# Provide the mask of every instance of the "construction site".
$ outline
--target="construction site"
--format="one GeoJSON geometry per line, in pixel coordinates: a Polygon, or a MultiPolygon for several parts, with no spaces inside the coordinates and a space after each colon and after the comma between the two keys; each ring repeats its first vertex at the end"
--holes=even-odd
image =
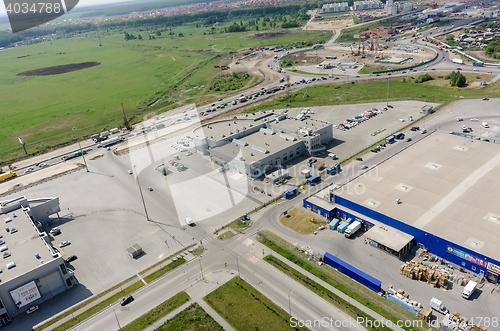
{"type": "Polygon", "coordinates": [[[364,64],[375,70],[397,69],[406,67],[430,60],[435,56],[435,52],[429,49],[412,45],[406,45],[396,44],[381,36],[378,30],[369,34],[359,36],[358,42],[350,44],[342,44],[305,52],[294,54],[286,59],[297,63],[294,68],[309,72],[321,72],[326,69],[338,68],[337,62],[346,63],[357,63],[359,68],[364,64]]]}

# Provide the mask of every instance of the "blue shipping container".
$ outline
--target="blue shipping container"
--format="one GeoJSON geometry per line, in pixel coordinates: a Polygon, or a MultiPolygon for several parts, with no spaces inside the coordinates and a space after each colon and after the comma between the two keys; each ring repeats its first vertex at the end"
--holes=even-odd
{"type": "Polygon", "coordinates": [[[320,174],[316,174],[318,175],[315,175],[307,179],[307,184],[310,185],[314,183],[320,182],[321,181],[321,177],[320,174]]]}
{"type": "Polygon", "coordinates": [[[331,175],[335,174],[340,171],[340,164],[337,164],[327,169],[327,174],[330,175],[331,175]]]}
{"type": "Polygon", "coordinates": [[[352,222],[352,218],[348,218],[347,221],[344,222],[338,226],[337,230],[339,233],[343,233],[352,222]]]}
{"type": "Polygon", "coordinates": [[[380,292],[381,286],[381,281],[380,281],[358,269],[343,261],[334,256],[327,252],[325,252],[324,259],[325,263],[342,273],[358,282],[372,290],[376,292],[380,292]]]}
{"type": "Polygon", "coordinates": [[[340,222],[340,220],[335,218],[335,219],[332,220],[329,224],[329,229],[332,230],[336,230],[336,229],[338,226],[340,222]]]}
{"type": "Polygon", "coordinates": [[[283,198],[287,199],[288,198],[293,196],[298,193],[298,187],[292,187],[292,188],[284,192],[283,193],[283,198]]]}

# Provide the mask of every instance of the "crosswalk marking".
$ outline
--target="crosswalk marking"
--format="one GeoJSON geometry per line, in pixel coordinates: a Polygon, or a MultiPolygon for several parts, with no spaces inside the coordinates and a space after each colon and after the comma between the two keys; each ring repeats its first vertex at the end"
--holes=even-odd
{"type": "Polygon", "coordinates": [[[253,256],[247,260],[253,264],[257,263],[258,261],[259,263],[259,259],[257,257],[253,256]]]}
{"type": "Polygon", "coordinates": [[[207,237],[201,240],[203,244],[207,244],[211,242],[212,240],[213,242],[213,238],[209,237],[207,237]]]}
{"type": "Polygon", "coordinates": [[[251,244],[255,241],[250,238],[247,238],[247,239],[243,241],[243,245],[244,244],[247,246],[251,245],[251,244]]]}

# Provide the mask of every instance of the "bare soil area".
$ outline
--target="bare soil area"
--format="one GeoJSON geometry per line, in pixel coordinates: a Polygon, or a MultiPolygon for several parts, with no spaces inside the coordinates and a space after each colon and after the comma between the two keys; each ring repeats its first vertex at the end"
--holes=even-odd
{"type": "MultiPolygon", "coordinates": [[[[370,68],[377,69],[390,67],[392,69],[409,66],[425,60],[431,60],[435,53],[422,47],[418,53],[412,53],[401,51],[392,50],[392,46],[389,44],[389,49],[385,49],[376,52],[365,50],[365,57],[357,56],[353,55],[350,47],[345,46],[331,47],[324,49],[307,52],[291,55],[288,59],[301,63],[320,63],[326,60],[326,56],[336,56],[337,59],[329,61],[350,62],[356,62],[360,64],[370,65],[370,68]],[[412,61],[397,65],[398,64],[375,63],[376,60],[380,60],[382,58],[376,58],[376,56],[381,54],[385,58],[390,58],[402,56],[405,57],[413,57],[412,61]]],[[[353,52],[356,52],[358,47],[357,45],[352,45],[353,52]]]]}
{"type": "Polygon", "coordinates": [[[98,62],[84,62],[82,63],[75,63],[63,65],[49,67],[32,70],[27,71],[19,73],[15,76],[44,76],[61,74],[65,73],[84,69],[89,68],[102,64],[98,62]]]}
{"type": "Polygon", "coordinates": [[[265,32],[256,34],[252,34],[245,37],[242,37],[242,39],[260,39],[260,40],[273,38],[277,36],[283,36],[292,33],[292,30],[288,29],[289,30],[284,30],[269,32],[265,32]]]}

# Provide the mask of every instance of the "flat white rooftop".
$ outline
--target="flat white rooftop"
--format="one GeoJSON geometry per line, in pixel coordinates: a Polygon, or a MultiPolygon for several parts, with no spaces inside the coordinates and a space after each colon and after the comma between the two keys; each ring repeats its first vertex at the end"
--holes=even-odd
{"type": "Polygon", "coordinates": [[[41,265],[40,261],[48,262],[54,259],[26,215],[20,208],[6,214],[0,214],[3,225],[0,229],[1,240],[6,242],[1,246],[7,246],[8,250],[0,253],[0,267],[3,271],[0,274],[0,279],[2,283],[19,276],[41,265]],[[17,266],[11,269],[7,269],[8,262],[14,262],[17,266]],[[9,252],[12,255],[3,259],[4,252],[9,252]],[[13,220],[6,224],[4,220],[8,218],[13,220]],[[17,229],[17,232],[12,233],[13,228],[17,229]],[[5,231],[7,226],[10,232],[5,231]],[[34,256],[38,253],[40,258],[34,256]],[[17,217],[13,217],[14,212],[17,217]]]}
{"type": "Polygon", "coordinates": [[[490,257],[500,260],[500,171],[500,145],[495,143],[473,140],[449,134],[436,132],[366,173],[349,184],[357,187],[361,186],[365,189],[349,194],[349,190],[343,190],[338,195],[371,209],[426,231],[490,257]],[[400,205],[395,203],[395,199],[401,199],[400,205]]]}

